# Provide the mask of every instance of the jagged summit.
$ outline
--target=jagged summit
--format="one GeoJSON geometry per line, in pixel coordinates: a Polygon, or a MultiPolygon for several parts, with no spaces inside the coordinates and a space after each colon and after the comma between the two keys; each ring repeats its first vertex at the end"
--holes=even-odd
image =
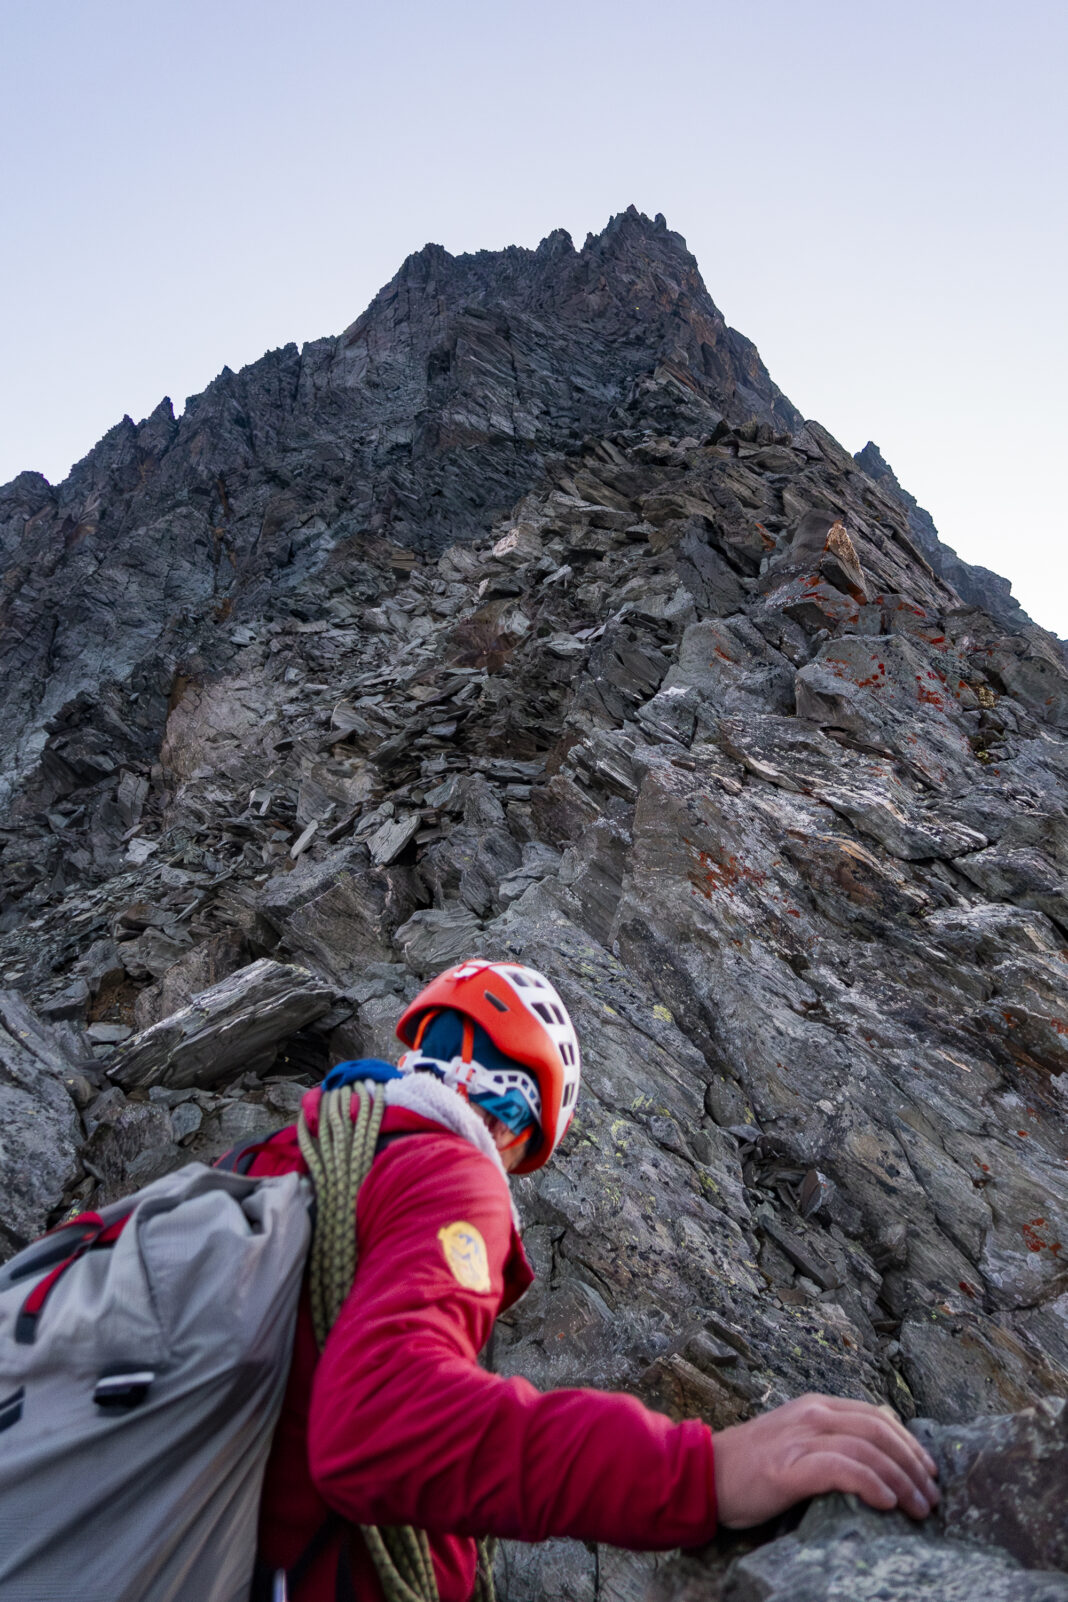
{"type": "Polygon", "coordinates": [[[631,206],[577,250],[562,229],[531,250],[517,247],[452,256],[436,243],[409,257],[398,273],[342,337],[342,349],[364,354],[370,364],[385,344],[432,344],[428,358],[436,378],[446,373],[463,384],[464,373],[455,360],[470,340],[475,348],[486,343],[485,363],[515,364],[513,406],[532,402],[543,425],[551,420],[550,404],[560,416],[592,405],[621,425],[643,420],[640,379],[669,374],[689,391],[694,427],[713,426],[721,415],[740,423],[755,416],[782,430],[800,427],[801,417],[777,390],[752,345],[728,327],[709,294],[682,236],[668,229],[662,215],[654,222],[631,206]],[[474,334],[470,324],[481,315],[482,327],[474,334]]]}
{"type": "Polygon", "coordinates": [[[36,762],[46,724],[71,698],[109,678],[122,682],[148,659],[171,660],[216,621],[262,607],[272,589],[291,589],[339,543],[375,535],[424,552],[478,536],[539,478],[549,457],[610,429],[708,433],[722,420],[789,432],[802,419],[773,385],[753,346],[724,324],[681,237],[630,208],[576,252],[561,230],[537,247],[451,256],[436,244],[415,253],[342,336],[278,349],[238,372],[224,371],[176,417],[167,398],[140,425],[124,417],[57,487],[29,474],[0,489],[0,546],[6,566],[0,649],[0,787],[11,783],[36,762]],[[126,597],[128,624],[118,628],[99,603],[102,575],[126,597]]]}
{"type": "MultiPolygon", "coordinates": [[[[218,622],[261,611],[272,595],[290,594],[337,549],[373,537],[426,553],[480,535],[542,476],[549,460],[605,433],[706,437],[719,426],[762,429],[784,441],[802,429],[802,418],[775,386],[751,343],[725,324],[681,235],[630,206],[576,250],[565,230],[552,232],[535,247],[452,255],[434,243],[415,253],[341,336],[278,349],[236,373],[227,368],[176,417],[167,397],[141,424],[124,417],[57,487],[26,473],[0,489],[0,550],[6,564],[0,618],[0,794],[32,774],[52,721],[73,699],[142,670],[164,681],[183,651],[218,648],[218,622]],[[124,618],[116,621],[103,603],[111,591],[124,597],[124,618]]],[[[921,547],[938,566],[937,534],[893,480],[921,547]]],[[[984,576],[980,591],[992,606],[1005,596],[984,576]]],[[[967,570],[958,562],[953,573],[967,595],[967,570]]]]}
{"type": "Polygon", "coordinates": [[[689,252],[683,236],[669,229],[662,213],[651,219],[632,205],[624,211],[613,215],[600,233],[588,232],[581,251],[576,251],[571,234],[563,228],[554,230],[534,248],[512,245],[496,251],[487,249],[453,255],[437,242],[429,242],[406,258],[392,281],[381,293],[386,294],[392,284],[411,278],[422,282],[429,272],[455,267],[459,274],[472,265],[484,269],[490,279],[503,262],[523,263],[568,256],[590,257],[600,261],[629,249],[650,257],[675,258],[697,272],[696,261],[689,252]]]}

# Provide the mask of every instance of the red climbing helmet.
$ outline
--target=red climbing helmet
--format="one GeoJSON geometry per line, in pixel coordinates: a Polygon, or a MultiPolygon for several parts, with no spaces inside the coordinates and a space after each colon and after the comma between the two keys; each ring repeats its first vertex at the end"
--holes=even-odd
{"type": "MultiPolygon", "coordinates": [[[[420,1044],[423,1022],[444,1009],[453,1009],[482,1028],[500,1052],[529,1070],[536,1082],[540,1098],[539,1121],[543,1138],[535,1150],[516,1168],[518,1173],[531,1172],[547,1162],[568,1128],[575,1109],[581,1076],[581,1059],[576,1033],[559,994],[542,974],[520,964],[471,959],[434,978],[409,1005],[398,1022],[396,1033],[403,1044],[414,1049],[420,1044]]],[[[470,1060],[470,1048],[465,1041],[464,1060],[470,1060]]]]}

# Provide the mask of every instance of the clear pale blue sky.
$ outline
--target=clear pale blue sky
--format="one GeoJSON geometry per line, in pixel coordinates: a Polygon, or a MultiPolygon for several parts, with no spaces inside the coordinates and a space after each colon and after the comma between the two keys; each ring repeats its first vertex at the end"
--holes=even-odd
{"type": "Polygon", "coordinates": [[[222,368],[255,360],[266,348],[336,332],[354,318],[410,251],[433,239],[453,252],[536,242],[559,225],[580,241],[631,202],[684,233],[726,318],[755,341],[780,387],[854,451],[871,437],[961,555],[1001,570],[1038,621],[1068,635],[1065,491],[1066,79],[1068,9],[1063,0],[893,0],[658,0],[544,0],[528,7],[484,0],[180,0],[0,0],[0,306],[0,483],[31,466],[57,481],[124,412],[141,418],[168,392],[178,408],[222,368]]]}

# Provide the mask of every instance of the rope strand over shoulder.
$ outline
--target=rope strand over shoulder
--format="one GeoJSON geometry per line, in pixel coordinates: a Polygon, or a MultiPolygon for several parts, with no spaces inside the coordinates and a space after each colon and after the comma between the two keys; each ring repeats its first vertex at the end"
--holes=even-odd
{"type": "MultiPolygon", "coordinates": [[[[352,1119],[352,1086],[323,1094],[320,1100],[318,1134],[312,1135],[302,1111],[298,1126],[298,1141],[316,1193],[316,1218],[309,1264],[311,1312],[317,1342],[321,1351],[354,1281],[357,1258],[356,1207],[359,1190],[373,1163],[385,1108],[384,1095],[372,1081],[359,1085],[357,1115],[352,1119]]],[[[438,1594],[427,1534],[408,1526],[384,1527],[360,1526],[388,1602],[438,1602],[438,1594]]],[[[493,1567],[495,1541],[485,1537],[478,1542],[478,1563],[474,1602],[495,1602],[493,1567]]]]}

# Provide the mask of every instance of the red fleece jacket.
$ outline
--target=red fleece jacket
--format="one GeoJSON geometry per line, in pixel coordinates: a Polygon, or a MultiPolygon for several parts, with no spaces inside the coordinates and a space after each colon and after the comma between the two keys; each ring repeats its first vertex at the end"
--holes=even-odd
{"type": "MultiPolygon", "coordinates": [[[[383,1131],[418,1131],[381,1151],[360,1193],[357,1210],[358,1265],[354,1286],[319,1358],[306,1297],[302,1300],[290,1377],[265,1479],[261,1516],[261,1552],[270,1565],[291,1568],[333,1509],[352,1524],[412,1524],[429,1532],[441,1602],[468,1602],[475,1581],[475,1535],[488,1534],[534,1541],[561,1535],[649,1550],[701,1544],[716,1528],[712,1433],[696,1420],[676,1425],[625,1395],[574,1389],[540,1393],[525,1380],[488,1374],[476,1362],[499,1312],[517,1300],[533,1278],[513,1225],[507,1183],[496,1165],[465,1139],[410,1111],[387,1109],[383,1131]]],[[[259,1175],[304,1170],[293,1127],[264,1144],[250,1171],[259,1175]]],[[[338,1542],[316,1562],[293,1602],[333,1602],[338,1542]]],[[[351,1545],[358,1598],[382,1596],[361,1540],[351,1545]]],[[[315,1091],[304,1102],[313,1126],[319,1098],[315,1091]]]]}

